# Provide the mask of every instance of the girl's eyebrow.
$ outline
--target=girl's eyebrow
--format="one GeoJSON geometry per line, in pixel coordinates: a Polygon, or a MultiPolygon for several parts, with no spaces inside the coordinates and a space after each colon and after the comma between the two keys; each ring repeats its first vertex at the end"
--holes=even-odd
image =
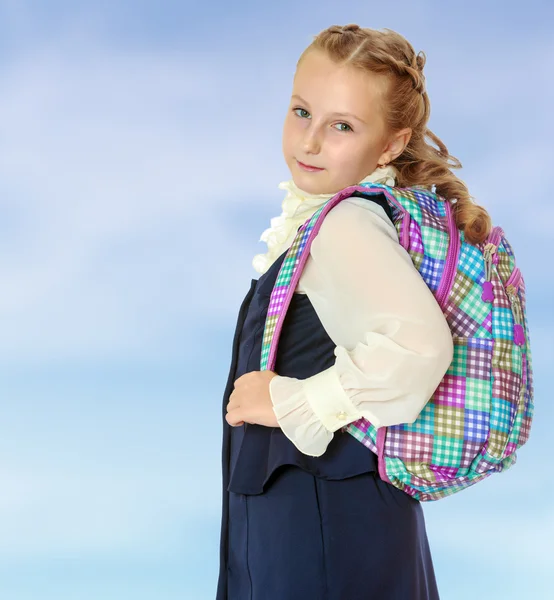
{"type": "MultiPolygon", "coordinates": [[[[332,116],[340,116],[349,117],[357,120],[367,125],[366,121],[362,119],[351,113],[334,112],[329,115],[332,116]]],[[[306,105],[310,104],[297,94],[293,94],[292,98],[296,98],[301,102],[306,105]]]]}

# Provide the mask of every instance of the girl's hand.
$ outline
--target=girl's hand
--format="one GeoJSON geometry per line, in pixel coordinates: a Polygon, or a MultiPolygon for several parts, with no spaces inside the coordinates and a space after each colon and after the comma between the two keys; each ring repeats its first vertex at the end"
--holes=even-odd
{"type": "Polygon", "coordinates": [[[226,421],[232,426],[239,426],[246,422],[252,424],[257,424],[269,427],[279,427],[273,408],[269,391],[270,380],[278,374],[269,370],[249,372],[243,375],[234,382],[234,389],[230,396],[227,408],[226,421]]]}

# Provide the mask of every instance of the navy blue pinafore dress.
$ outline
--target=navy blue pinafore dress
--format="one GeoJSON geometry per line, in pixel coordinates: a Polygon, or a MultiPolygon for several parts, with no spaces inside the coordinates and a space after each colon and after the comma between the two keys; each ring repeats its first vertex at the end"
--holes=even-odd
{"type": "MultiPolygon", "coordinates": [[[[380,479],[375,455],[349,434],[338,429],[322,457],[312,457],[302,454],[280,429],[253,424],[231,427],[225,421],[226,407],[236,379],[246,373],[259,370],[262,338],[271,291],[286,253],[285,251],[258,280],[253,279],[240,308],[233,341],[231,365],[223,401],[223,494],[220,548],[220,566],[216,600],[435,600],[439,598],[422,509],[418,501],[380,479]]],[[[335,345],[324,329],[307,295],[294,293],[282,328],[274,371],[280,375],[305,379],[333,366],[335,345]]]]}

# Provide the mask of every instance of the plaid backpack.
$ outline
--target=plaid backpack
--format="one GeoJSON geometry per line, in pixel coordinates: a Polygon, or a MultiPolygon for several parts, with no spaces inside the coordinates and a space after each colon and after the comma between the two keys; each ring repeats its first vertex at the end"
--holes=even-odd
{"type": "Polygon", "coordinates": [[[367,197],[384,195],[390,207],[401,244],[410,255],[415,266],[436,298],[452,331],[454,351],[453,359],[444,377],[414,422],[377,428],[364,417],[341,428],[378,455],[379,477],[420,501],[436,500],[460,491],[492,474],[508,468],[516,462],[516,450],[528,440],[533,413],[533,383],[529,333],[526,312],[525,284],[511,247],[499,226],[494,227],[485,242],[475,245],[468,243],[455,223],[451,204],[435,193],[420,187],[395,188],[373,182],[345,188],[329,200],[300,227],[285,257],[272,291],[262,340],[261,369],[272,369],[275,363],[278,341],[287,309],[308,256],[311,244],[328,212],[338,203],[353,195],[367,197]]]}

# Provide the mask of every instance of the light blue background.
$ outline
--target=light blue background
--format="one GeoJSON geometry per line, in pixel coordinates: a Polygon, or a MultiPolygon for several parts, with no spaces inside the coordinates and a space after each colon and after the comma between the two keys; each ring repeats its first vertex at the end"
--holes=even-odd
{"type": "Polygon", "coordinates": [[[554,364],[553,276],[542,249],[553,240],[552,178],[554,11],[546,1],[508,2],[381,2],[308,0],[301,2],[109,2],[4,0],[0,2],[0,594],[1,600],[208,600],[214,598],[219,556],[221,407],[238,307],[256,273],[250,264],[253,255],[265,249],[258,236],[280,212],[284,194],[276,185],[289,177],[281,152],[281,133],[297,58],[318,32],[332,24],[356,23],[367,27],[396,29],[427,55],[426,76],[432,107],[430,126],[465,167],[458,172],[476,198],[504,228],[526,280],[534,368],[536,413],[531,438],[514,468],[453,497],[424,507],[440,590],[444,599],[547,599],[553,564],[554,517],[551,451],[553,409],[548,385],[554,364]]]}

